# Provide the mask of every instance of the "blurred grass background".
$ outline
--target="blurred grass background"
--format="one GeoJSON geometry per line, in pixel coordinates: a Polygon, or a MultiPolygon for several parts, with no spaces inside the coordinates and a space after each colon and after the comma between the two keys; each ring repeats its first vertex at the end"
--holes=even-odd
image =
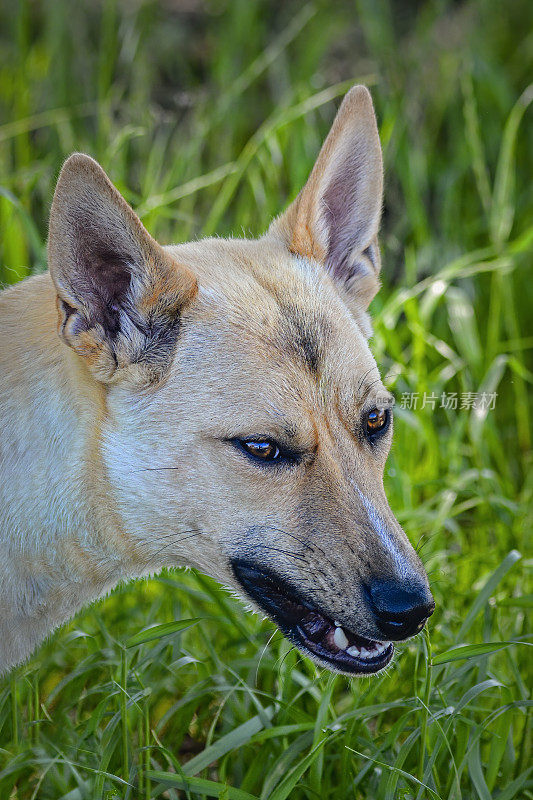
{"type": "Polygon", "coordinates": [[[322,673],[292,651],[271,624],[247,614],[212,581],[198,574],[174,572],[121,588],[54,635],[32,660],[0,685],[0,797],[5,798],[84,798],[220,797],[224,799],[347,798],[420,800],[424,798],[532,798],[530,699],[532,659],[529,622],[533,472],[531,468],[533,176],[532,78],[533,74],[533,5],[530,1],[368,0],[303,3],[292,0],[46,1],[0,2],[0,280],[9,284],[44,268],[47,217],[58,169],[71,150],[83,150],[97,158],[155,236],[165,243],[210,234],[258,235],[304,183],[342,95],[353,82],[365,82],[373,91],[385,155],[386,191],[382,240],[385,285],[375,302],[374,352],[394,393],[419,392],[417,409],[397,409],[395,441],[385,476],[391,505],[427,564],[437,602],[428,637],[404,645],[394,667],[377,679],[352,681],[322,673]],[[423,394],[497,392],[496,407],[487,414],[422,405],[423,394]],[[195,618],[197,624],[157,629],[151,641],[133,637],[148,626],[195,618]]]}

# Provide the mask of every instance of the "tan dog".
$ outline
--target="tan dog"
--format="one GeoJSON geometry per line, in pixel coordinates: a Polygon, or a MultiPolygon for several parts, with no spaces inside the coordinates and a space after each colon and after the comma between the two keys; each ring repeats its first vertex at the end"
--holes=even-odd
{"type": "Polygon", "coordinates": [[[51,630],[123,580],[174,565],[191,565],[214,576],[270,616],[301,650],[321,665],[349,674],[374,673],[392,659],[393,642],[420,631],[434,607],[423,567],[387,504],[381,480],[392,434],[390,401],[367,343],[370,330],[367,308],[379,285],[378,228],[382,197],[382,156],[370,93],[361,85],[348,92],[306,185],[290,207],[259,240],[211,239],[164,248],[155,242],[96,162],[84,154],[71,155],[61,172],[50,212],[49,273],[31,278],[0,294],[0,573],[0,671],[26,658],[51,630]]]}

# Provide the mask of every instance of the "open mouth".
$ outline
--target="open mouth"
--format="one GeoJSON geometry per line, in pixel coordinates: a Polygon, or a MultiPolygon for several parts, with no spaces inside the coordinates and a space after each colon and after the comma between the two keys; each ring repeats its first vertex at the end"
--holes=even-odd
{"type": "Polygon", "coordinates": [[[232,565],[236,577],[248,596],[274,621],[287,638],[300,649],[332,669],[349,674],[373,674],[384,668],[392,659],[394,648],[392,642],[370,640],[345,628],[337,621],[324,614],[315,606],[302,598],[285,581],[246,562],[234,561],[232,565]]]}

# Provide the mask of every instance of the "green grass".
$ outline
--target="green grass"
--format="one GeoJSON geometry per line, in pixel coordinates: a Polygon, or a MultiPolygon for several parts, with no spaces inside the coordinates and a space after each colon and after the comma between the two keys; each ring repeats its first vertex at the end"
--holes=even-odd
{"type": "Polygon", "coordinates": [[[347,85],[362,80],[373,89],[388,171],[383,229],[384,287],[372,306],[376,321],[373,350],[398,400],[403,393],[498,392],[496,407],[482,417],[467,409],[398,408],[395,441],[385,476],[391,505],[426,563],[438,605],[427,636],[403,645],[395,665],[377,679],[352,681],[322,673],[292,650],[268,622],[250,616],[209,578],[179,571],[121,588],[60,631],[0,687],[0,796],[5,799],[188,798],[365,798],[369,800],[532,798],[530,699],[532,652],[527,617],[532,601],[527,562],[532,518],[533,470],[531,465],[533,185],[532,95],[533,7],[529,0],[396,3],[372,0],[304,3],[239,0],[208,2],[19,2],[0,5],[0,280],[10,283],[44,268],[47,214],[58,169],[70,150],[84,150],[98,158],[155,236],[165,243],[211,233],[257,234],[301,187],[347,85]],[[136,634],[154,624],[166,626],[145,637],[136,634]]]}

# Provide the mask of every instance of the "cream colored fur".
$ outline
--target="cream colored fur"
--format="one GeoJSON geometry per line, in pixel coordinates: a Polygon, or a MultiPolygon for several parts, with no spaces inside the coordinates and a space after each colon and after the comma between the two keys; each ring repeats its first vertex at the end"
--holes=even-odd
{"type": "Polygon", "coordinates": [[[360,584],[374,567],[393,576],[409,572],[426,582],[421,564],[387,504],[381,481],[391,433],[372,451],[358,439],[359,417],[371,397],[387,397],[368,345],[368,304],[378,288],[379,257],[377,246],[382,187],[381,153],[370,94],[357,86],[346,97],[307,184],[288,211],[258,240],[210,239],[163,248],[154,241],[96,163],[83,154],[70,157],[60,175],[50,216],[49,271],[0,293],[0,672],[28,657],[46,635],[121,581],[175,565],[193,565],[240,592],[229,559],[250,556],[272,567],[311,597],[325,599],[328,611],[363,635],[374,632],[363,603],[360,584]],[[305,457],[300,467],[286,471],[253,465],[227,440],[264,435],[283,440],[288,423],[305,457]]]}

